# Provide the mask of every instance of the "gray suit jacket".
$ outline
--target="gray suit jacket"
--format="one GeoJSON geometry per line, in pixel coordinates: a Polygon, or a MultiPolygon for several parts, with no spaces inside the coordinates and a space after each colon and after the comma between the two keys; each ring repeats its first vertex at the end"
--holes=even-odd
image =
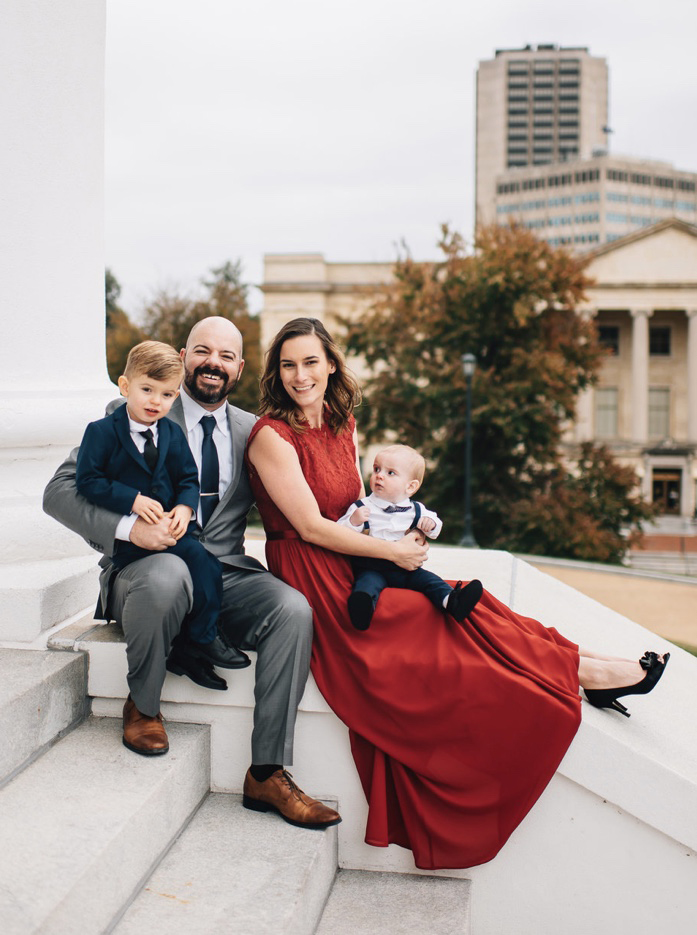
{"type": "MultiPolygon", "coordinates": [[[[244,449],[256,417],[238,408],[226,403],[232,448],[232,475],[229,487],[203,530],[198,525],[193,532],[207,549],[226,565],[254,572],[264,572],[264,567],[254,558],[244,554],[244,537],[247,516],[253,500],[244,460],[244,449]]],[[[44,491],[43,506],[45,512],[82,537],[92,548],[104,554],[99,563],[103,570],[100,579],[101,605],[106,608],[110,582],[115,571],[110,558],[114,550],[116,528],[122,516],[91,504],[77,492],[75,478],[77,447],[59,467],[44,491]]],[[[170,409],[169,418],[180,426],[186,435],[186,428],[181,401],[178,397],[170,409]]],[[[108,405],[107,412],[111,411],[124,400],[118,400],[108,405]]]]}

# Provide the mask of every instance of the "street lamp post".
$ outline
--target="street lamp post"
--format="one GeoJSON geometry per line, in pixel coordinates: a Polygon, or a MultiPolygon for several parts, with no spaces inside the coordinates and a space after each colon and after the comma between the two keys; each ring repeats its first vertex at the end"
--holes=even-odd
{"type": "Polygon", "coordinates": [[[472,531],[471,496],[472,439],[471,424],[471,392],[472,380],[477,364],[476,357],[470,353],[462,354],[461,360],[466,383],[466,433],[465,456],[465,511],[463,535],[459,544],[464,547],[478,547],[472,531]]]}

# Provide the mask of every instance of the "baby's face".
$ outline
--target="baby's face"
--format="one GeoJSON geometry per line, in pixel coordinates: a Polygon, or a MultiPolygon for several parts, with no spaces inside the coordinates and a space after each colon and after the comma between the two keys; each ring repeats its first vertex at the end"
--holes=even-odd
{"type": "Polygon", "coordinates": [[[372,492],[382,499],[393,503],[397,503],[409,497],[412,491],[413,481],[410,469],[410,459],[402,454],[390,452],[379,452],[375,458],[370,479],[370,487],[372,492]]]}

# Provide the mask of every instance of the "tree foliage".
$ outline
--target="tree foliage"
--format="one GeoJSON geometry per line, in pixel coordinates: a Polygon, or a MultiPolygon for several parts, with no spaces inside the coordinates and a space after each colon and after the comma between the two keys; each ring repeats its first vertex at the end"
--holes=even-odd
{"type": "Polygon", "coordinates": [[[556,465],[545,480],[536,499],[513,504],[515,537],[510,547],[516,551],[531,554],[546,554],[564,558],[611,563],[621,563],[626,548],[642,540],[638,524],[653,517],[656,511],[635,492],[636,476],[632,468],[618,464],[606,447],[586,442],[581,445],[579,457],[572,471],[556,465]],[[626,538],[620,534],[624,528],[627,532],[626,538]],[[540,535],[540,527],[544,528],[544,535],[540,535]]]}
{"type": "Polygon", "coordinates": [[[166,342],[179,350],[184,347],[190,330],[197,321],[210,316],[218,315],[233,321],[242,334],[244,343],[245,371],[231,401],[245,410],[256,411],[258,404],[258,382],[261,368],[260,329],[259,318],[249,312],[247,299],[248,287],[242,282],[241,261],[228,261],[221,266],[210,269],[210,276],[201,281],[206,293],[204,298],[195,299],[173,290],[163,289],[159,290],[145,308],[143,315],[143,328],[149,338],[166,342]]]}
{"type": "Polygon", "coordinates": [[[472,501],[475,537],[481,546],[617,561],[624,550],[621,526],[636,527],[650,509],[633,496],[634,474],[614,464],[608,452],[585,447],[576,465],[566,469],[560,452],[564,429],[574,416],[577,394],[593,383],[603,354],[593,322],[576,312],[588,284],[582,260],[549,246],[522,228],[493,226],[479,230],[472,255],[467,253],[461,236],[443,227],[440,262],[423,265],[404,255],[396,264],[394,285],[359,322],[347,322],[347,349],[362,358],[372,374],[367,380],[359,425],[369,441],[393,438],[421,450],[431,465],[421,495],[445,520],[444,541],[457,541],[462,531],[463,511],[465,415],[465,382],[460,355],[471,351],[478,360],[473,383],[472,437],[473,441],[472,501]],[[598,474],[604,472],[609,485],[603,488],[598,474]]]}
{"type": "Polygon", "coordinates": [[[105,271],[106,348],[107,368],[110,379],[115,383],[124,370],[128,353],[133,346],[143,340],[145,336],[142,330],[136,325],[131,322],[127,314],[118,304],[121,291],[121,287],[117,279],[108,267],[105,271]]]}

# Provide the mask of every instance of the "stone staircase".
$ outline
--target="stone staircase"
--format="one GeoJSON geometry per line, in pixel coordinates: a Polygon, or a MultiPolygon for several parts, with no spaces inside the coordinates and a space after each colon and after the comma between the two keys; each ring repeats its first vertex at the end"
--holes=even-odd
{"type": "Polygon", "coordinates": [[[626,567],[639,571],[652,571],[671,575],[688,576],[693,577],[697,576],[697,552],[649,552],[633,551],[627,556],[626,567]]]}
{"type": "MultiPolygon", "coordinates": [[[[236,794],[211,792],[211,726],[167,721],[171,752],[164,757],[142,758],[122,747],[120,719],[90,715],[87,694],[87,652],[0,648],[0,840],[0,930],[3,935],[99,935],[112,932],[116,935],[219,935],[304,935],[370,931],[467,933],[469,882],[375,873],[337,873],[337,828],[311,832],[290,826],[275,815],[247,812],[236,794]],[[385,928],[385,919],[396,905],[409,906],[409,927],[385,928]],[[438,927],[431,928],[434,896],[449,893],[438,913],[438,927]],[[351,902],[359,900],[361,927],[353,927],[351,902]],[[324,919],[322,915],[337,877],[337,884],[324,919]]],[[[77,627],[103,636],[114,628],[99,627],[85,618],[77,627]]],[[[68,649],[66,635],[53,640],[68,649]]],[[[122,656],[124,643],[111,640],[122,656]]],[[[98,653],[109,641],[97,641],[98,653]]]]}

